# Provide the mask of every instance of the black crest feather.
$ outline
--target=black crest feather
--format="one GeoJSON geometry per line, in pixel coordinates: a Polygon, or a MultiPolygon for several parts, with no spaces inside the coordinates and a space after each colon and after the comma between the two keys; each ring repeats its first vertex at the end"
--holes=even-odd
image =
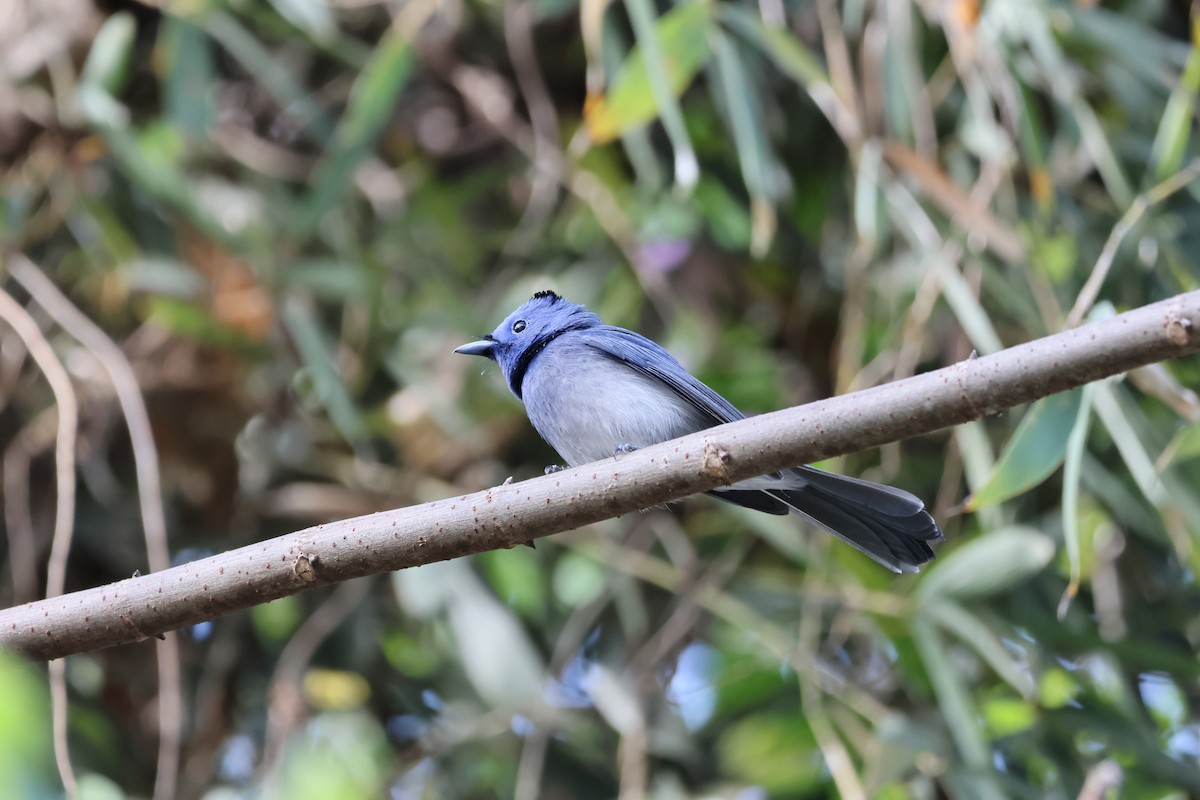
{"type": "Polygon", "coordinates": [[[533,295],[533,299],[547,299],[552,302],[556,302],[562,299],[557,293],[551,290],[542,290],[537,292],[533,295]]]}

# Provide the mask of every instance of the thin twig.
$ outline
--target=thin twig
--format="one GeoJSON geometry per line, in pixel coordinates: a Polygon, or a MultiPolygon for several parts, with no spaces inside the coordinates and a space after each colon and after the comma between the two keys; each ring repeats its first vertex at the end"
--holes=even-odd
{"type": "Polygon", "coordinates": [[[533,141],[531,155],[534,165],[530,181],[529,200],[516,229],[503,247],[507,255],[526,256],[535,243],[558,198],[558,175],[553,162],[560,162],[563,157],[557,146],[558,117],[536,57],[532,32],[533,14],[529,0],[507,0],[504,4],[504,33],[507,50],[514,69],[516,82],[529,113],[533,141]]]}
{"type": "MultiPolygon", "coordinates": [[[[6,292],[0,289],[0,316],[24,342],[30,354],[50,385],[58,410],[58,427],[56,441],[56,486],[57,492],[54,531],[47,580],[47,598],[61,595],[65,589],[67,561],[72,539],[75,507],[75,454],[78,420],[78,407],[75,393],[66,370],[28,311],[6,292]]],[[[54,748],[57,766],[68,798],[78,795],[78,785],[70,759],[67,731],[68,703],[64,660],[58,659],[50,664],[54,748]]]]}
{"type": "Polygon", "coordinates": [[[1129,208],[1113,228],[1089,277],[1080,291],[1064,326],[1069,328],[1077,326],[1092,307],[1108,275],[1120,244],[1149,208],[1165,200],[1200,177],[1200,159],[1196,159],[1181,170],[1135,198],[1129,208]]]}
{"type": "MultiPolygon", "coordinates": [[[[154,442],[148,413],[132,367],[118,346],[94,323],[89,319],[28,259],[20,254],[14,254],[7,260],[10,274],[48,314],[99,361],[113,385],[119,405],[127,423],[133,452],[141,515],[150,569],[155,572],[169,569],[170,562],[157,451],[154,442]]],[[[155,800],[168,800],[176,795],[183,720],[182,681],[178,643],[175,637],[166,637],[158,642],[159,714],[160,739],[154,796],[155,800]]]]}
{"type": "Polygon", "coordinates": [[[32,601],[38,597],[38,546],[35,535],[30,496],[30,469],[34,456],[44,451],[55,438],[57,431],[57,408],[47,408],[36,416],[19,431],[4,453],[3,462],[4,509],[3,513],[9,549],[9,558],[13,581],[13,604],[32,601]]]}

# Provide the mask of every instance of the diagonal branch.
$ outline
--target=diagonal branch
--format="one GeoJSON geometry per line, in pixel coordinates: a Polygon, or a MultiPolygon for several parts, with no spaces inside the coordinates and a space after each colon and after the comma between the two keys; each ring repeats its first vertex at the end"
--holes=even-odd
{"type": "Polygon", "coordinates": [[[47,659],[138,640],[321,585],[507,547],[770,472],[931,432],[1147,364],[1200,351],[1200,291],[1194,291],[1105,320],[887,385],[725,425],[612,459],[477,493],[313,527],[152,574],[0,611],[0,643],[34,658],[47,659]]]}

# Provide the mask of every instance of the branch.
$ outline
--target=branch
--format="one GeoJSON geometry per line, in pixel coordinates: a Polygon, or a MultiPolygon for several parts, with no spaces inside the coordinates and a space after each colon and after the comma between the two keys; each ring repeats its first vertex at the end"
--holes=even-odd
{"type": "Polygon", "coordinates": [[[1200,291],[1194,291],[1102,321],[894,383],[713,428],[612,459],[468,495],[316,526],[160,572],[0,611],[0,643],[39,660],[140,640],[314,587],[514,545],[701,492],[744,479],[938,430],[1147,364],[1200,351],[1200,291]]]}

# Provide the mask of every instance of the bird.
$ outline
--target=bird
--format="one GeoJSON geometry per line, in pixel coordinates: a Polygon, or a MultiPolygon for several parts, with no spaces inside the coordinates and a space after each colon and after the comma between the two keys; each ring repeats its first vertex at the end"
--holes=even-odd
{"type": "MultiPolygon", "coordinates": [[[[455,349],[455,353],[489,358],[498,364],[511,391],[524,405],[532,426],[569,466],[573,468],[746,417],[726,399],[691,374],[664,348],[634,331],[605,324],[598,315],[550,290],[541,290],[510,314],[493,332],[455,349]]],[[[781,472],[742,481],[706,493],[718,499],[776,516],[794,513],[839,538],[896,573],[915,573],[935,556],[931,545],[944,540],[941,531],[919,497],[897,488],[799,465],[781,472]]]]}

